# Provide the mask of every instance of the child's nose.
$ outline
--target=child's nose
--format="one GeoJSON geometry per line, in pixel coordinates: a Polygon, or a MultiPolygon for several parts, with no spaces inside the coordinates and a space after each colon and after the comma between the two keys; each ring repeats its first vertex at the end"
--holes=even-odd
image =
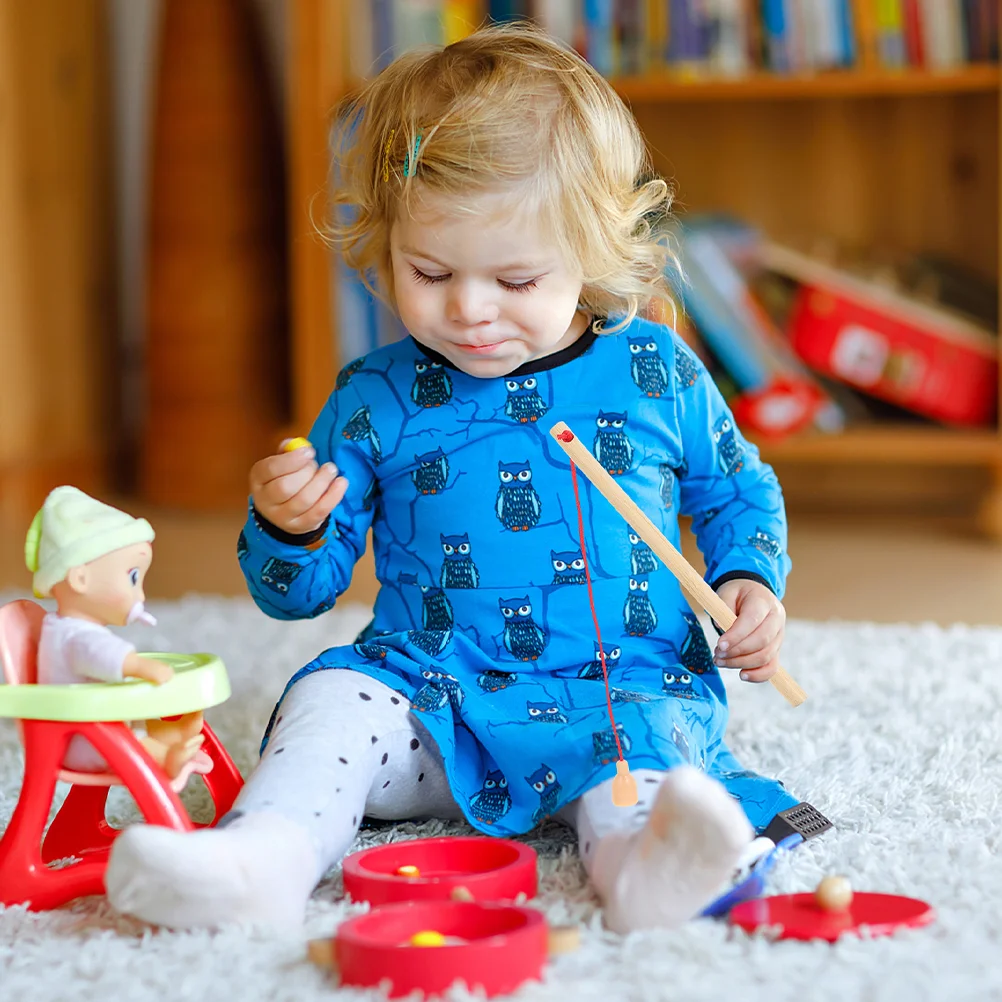
{"type": "Polygon", "coordinates": [[[477,288],[473,283],[454,283],[448,306],[450,320],[465,326],[475,326],[480,324],[491,323],[497,320],[499,312],[497,304],[486,294],[485,290],[477,288]]]}

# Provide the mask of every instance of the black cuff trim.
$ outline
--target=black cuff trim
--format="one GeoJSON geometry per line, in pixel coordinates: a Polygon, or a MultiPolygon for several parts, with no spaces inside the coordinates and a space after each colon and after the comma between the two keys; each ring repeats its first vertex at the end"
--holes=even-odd
{"type": "Polygon", "coordinates": [[[298,534],[290,533],[273,524],[259,512],[253,505],[251,511],[255,524],[270,537],[283,544],[305,547],[310,546],[324,538],[330,523],[330,514],[320,526],[310,532],[298,534]]]}
{"type": "MultiPolygon", "coordinates": [[[[755,572],[747,571],[732,571],[724,574],[717,578],[710,586],[715,593],[721,585],[729,581],[739,579],[752,580],[763,585],[773,591],[772,585],[763,577],[755,572]]],[[[711,624],[718,635],[723,635],[724,631],[711,617],[711,624]]]]}
{"type": "Polygon", "coordinates": [[[736,570],[724,574],[717,578],[710,586],[715,593],[721,585],[729,581],[738,579],[751,580],[761,584],[766,587],[772,592],[774,592],[773,586],[767,579],[755,572],[736,570]]]}

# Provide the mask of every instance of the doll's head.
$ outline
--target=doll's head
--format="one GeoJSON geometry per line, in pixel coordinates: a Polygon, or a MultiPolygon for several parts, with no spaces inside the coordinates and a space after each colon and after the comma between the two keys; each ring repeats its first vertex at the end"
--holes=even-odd
{"type": "Polygon", "coordinates": [[[37,597],[55,597],[61,615],[73,615],[106,624],[123,625],[139,619],[151,619],[144,611],[143,583],[151,562],[154,532],[150,524],[94,499],[73,487],[63,486],[52,491],[35,517],[26,537],[25,554],[27,568],[34,573],[33,586],[37,597]]]}
{"type": "Polygon", "coordinates": [[[424,50],[404,55],[367,84],[342,117],[343,128],[336,141],[333,186],[338,215],[328,232],[347,260],[394,305],[412,336],[475,375],[500,375],[576,340],[591,318],[629,320],[653,298],[665,296],[664,269],[670,257],[660,228],[671,200],[666,182],[652,177],[642,138],[634,119],[605,79],[582,59],[542,33],[523,26],[486,28],[442,50],[424,50]]]}

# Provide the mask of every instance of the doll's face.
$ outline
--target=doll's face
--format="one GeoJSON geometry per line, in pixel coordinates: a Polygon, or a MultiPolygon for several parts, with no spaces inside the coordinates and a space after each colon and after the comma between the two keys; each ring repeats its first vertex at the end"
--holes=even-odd
{"type": "Polygon", "coordinates": [[[62,615],[81,615],[108,625],[127,625],[131,610],[145,601],[143,583],[152,559],[152,546],[148,543],[139,543],[116,550],[70,571],[61,587],[52,589],[62,615]]]}
{"type": "Polygon", "coordinates": [[[468,213],[453,212],[444,196],[425,191],[414,202],[412,215],[402,210],[390,236],[393,280],[396,302],[403,324],[418,342],[440,353],[464,372],[477,377],[503,376],[526,362],[555,353],[575,342],[587,328],[588,318],[577,310],[583,282],[578,269],[566,259],[530,213],[516,209],[502,194],[484,194],[468,200],[468,213]]]}

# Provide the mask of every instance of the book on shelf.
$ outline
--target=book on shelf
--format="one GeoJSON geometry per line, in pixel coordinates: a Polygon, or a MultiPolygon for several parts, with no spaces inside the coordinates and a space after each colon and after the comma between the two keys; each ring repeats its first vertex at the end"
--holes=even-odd
{"type": "MultiPolygon", "coordinates": [[[[926,302],[897,288],[816,259],[788,247],[766,243],[760,250],[763,266],[798,283],[788,325],[789,338],[796,352],[814,369],[867,394],[927,418],[954,425],[985,426],[995,421],[998,391],[998,339],[987,324],[937,303],[926,302]]],[[[951,270],[940,266],[934,272],[945,277],[951,270]]],[[[956,286],[972,287],[955,280],[956,286]]]]}
{"type": "Polygon", "coordinates": [[[461,38],[486,21],[532,20],[579,52],[608,77],[634,76],[669,70],[684,76],[739,78],[756,70],[789,75],[853,68],[898,71],[915,67],[944,72],[968,64],[999,61],[999,0],[360,0],[352,4],[346,40],[348,63],[355,78],[363,78],[380,69],[400,53],[424,44],[447,44],[461,38]]]}
{"type": "Polygon", "coordinates": [[[841,408],[793,351],[786,339],[752,292],[742,268],[755,263],[761,238],[757,231],[728,216],[693,217],[678,229],[677,238],[682,270],[667,274],[686,318],[715,362],[710,372],[726,374],[728,389],[732,388],[731,408],[742,427],[764,436],[779,437],[813,426],[822,431],[839,431],[845,423],[841,408]]]}

